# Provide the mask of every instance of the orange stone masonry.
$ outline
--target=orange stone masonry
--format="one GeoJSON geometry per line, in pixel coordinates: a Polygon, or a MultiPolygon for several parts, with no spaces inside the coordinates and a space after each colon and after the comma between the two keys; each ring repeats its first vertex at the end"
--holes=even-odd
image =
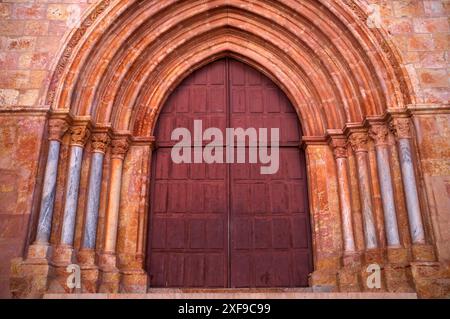
{"type": "Polygon", "coordinates": [[[418,293],[420,298],[450,297],[450,127],[448,42],[450,5],[448,0],[207,0],[128,0],[46,1],[10,1],[0,3],[0,176],[0,297],[42,297],[46,292],[73,293],[145,293],[151,289],[145,266],[150,201],[151,157],[159,136],[154,136],[159,115],[169,95],[192,71],[223,57],[231,57],[247,64],[266,75],[284,91],[296,110],[303,132],[302,140],[307,159],[307,171],[314,263],[314,272],[310,274],[310,286],[314,291],[418,293]],[[88,215],[87,200],[93,196],[98,199],[94,248],[84,246],[88,215]],[[65,267],[71,262],[81,265],[82,289],[67,289],[65,267]],[[374,263],[380,264],[383,280],[381,289],[371,289],[366,286],[367,267],[374,263]],[[79,178],[74,179],[70,170],[74,148],[79,148],[79,178]],[[381,11],[381,28],[372,27],[367,23],[374,9],[381,11]],[[99,190],[92,191],[91,171],[100,172],[99,190]],[[71,181],[77,181],[78,195],[68,203],[71,181]],[[55,194],[45,198],[46,183],[54,180],[55,194]],[[51,171],[45,169],[53,151],[58,153],[51,171]],[[38,236],[41,225],[48,226],[46,236],[38,236]],[[96,153],[103,159],[95,171],[96,153]],[[46,209],[51,206],[51,221],[46,209]]]}

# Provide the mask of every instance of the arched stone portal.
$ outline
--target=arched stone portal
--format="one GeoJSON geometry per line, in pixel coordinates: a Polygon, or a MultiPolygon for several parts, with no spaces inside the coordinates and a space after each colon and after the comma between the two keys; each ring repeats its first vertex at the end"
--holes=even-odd
{"type": "Polygon", "coordinates": [[[382,29],[370,29],[366,23],[368,11],[364,1],[279,1],[265,0],[123,1],[102,1],[88,14],[80,27],[74,31],[62,53],[48,89],[47,101],[52,110],[49,120],[49,147],[40,206],[35,213],[35,228],[25,262],[20,265],[26,293],[65,290],[66,266],[76,261],[81,265],[84,292],[135,292],[147,290],[147,274],[144,268],[148,220],[150,161],[155,142],[154,132],[158,117],[168,96],[189,73],[221,57],[234,57],[264,73],[284,91],[294,106],[303,128],[303,144],[306,154],[314,261],[314,271],[308,280],[310,285],[345,291],[363,291],[368,289],[363,283],[367,265],[377,263],[384,269],[383,289],[394,291],[409,291],[415,288],[409,270],[418,262],[431,262],[435,260],[430,224],[421,191],[409,113],[406,106],[415,101],[408,78],[399,63],[397,54],[382,29]]]}

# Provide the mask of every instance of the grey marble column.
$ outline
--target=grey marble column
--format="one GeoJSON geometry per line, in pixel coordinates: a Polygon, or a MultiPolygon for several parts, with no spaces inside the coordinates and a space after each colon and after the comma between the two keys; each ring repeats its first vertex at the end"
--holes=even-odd
{"type": "Polygon", "coordinates": [[[96,244],[96,238],[100,197],[102,178],[103,164],[104,156],[109,140],[108,134],[104,133],[92,135],[92,146],[93,152],[91,162],[86,211],[86,215],[82,247],[86,249],[94,249],[96,244]]]}
{"type": "Polygon", "coordinates": [[[64,120],[56,119],[49,121],[49,140],[50,140],[43,187],[37,231],[36,239],[36,243],[48,243],[50,238],[53,212],[56,189],[57,177],[61,139],[69,127],[64,120]]]}
{"type": "Polygon", "coordinates": [[[350,138],[349,141],[355,154],[357,163],[360,198],[363,216],[365,243],[367,249],[373,249],[378,248],[378,243],[374,218],[373,213],[373,208],[370,181],[370,171],[369,171],[367,154],[368,152],[367,148],[368,134],[366,133],[353,133],[350,138]]]}
{"type": "Polygon", "coordinates": [[[425,234],[423,225],[415,174],[413,161],[412,158],[412,150],[410,140],[411,136],[409,118],[398,118],[391,123],[391,127],[398,141],[398,147],[400,160],[400,164],[402,172],[402,179],[405,192],[408,215],[409,224],[412,240],[414,244],[425,244],[425,234]]]}
{"type": "Polygon", "coordinates": [[[71,135],[72,133],[70,160],[66,190],[63,222],[61,236],[61,244],[69,246],[73,245],[78,198],[79,186],[84,145],[89,136],[89,130],[84,126],[76,126],[71,129],[71,135]]]}
{"type": "Polygon", "coordinates": [[[401,247],[396,213],[395,202],[389,156],[388,143],[387,141],[389,132],[387,126],[383,124],[373,125],[370,131],[370,136],[374,139],[376,148],[377,167],[379,180],[380,184],[382,201],[384,214],[385,226],[387,241],[389,247],[401,247]]]}

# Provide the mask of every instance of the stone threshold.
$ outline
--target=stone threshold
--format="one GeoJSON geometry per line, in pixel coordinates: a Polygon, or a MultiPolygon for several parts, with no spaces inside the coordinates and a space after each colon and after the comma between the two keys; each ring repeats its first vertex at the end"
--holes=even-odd
{"type": "Polygon", "coordinates": [[[367,292],[314,292],[309,288],[277,289],[158,289],[153,289],[149,289],[148,293],[142,294],[130,294],[126,293],[110,294],[101,293],[95,294],[48,294],[44,295],[44,299],[144,299],[233,299],[417,299],[417,293],[399,293],[377,292],[373,293],[367,292]]]}

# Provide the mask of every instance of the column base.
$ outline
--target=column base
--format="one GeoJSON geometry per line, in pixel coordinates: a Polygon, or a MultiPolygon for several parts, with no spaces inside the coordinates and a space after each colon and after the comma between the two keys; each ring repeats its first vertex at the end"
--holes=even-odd
{"type": "Polygon", "coordinates": [[[49,243],[42,243],[36,242],[29,246],[27,254],[27,263],[40,264],[48,264],[49,260],[51,260],[53,250],[49,243]]]}
{"type": "Polygon", "coordinates": [[[363,289],[361,284],[360,267],[344,267],[344,268],[340,270],[338,274],[339,290],[341,292],[361,292],[363,289]]]}
{"type": "Polygon", "coordinates": [[[338,292],[337,286],[338,288],[337,275],[337,271],[327,270],[315,270],[310,276],[309,281],[310,285],[313,289],[313,291],[318,292],[338,292]]]}
{"type": "Polygon", "coordinates": [[[400,247],[388,247],[387,250],[387,260],[389,264],[401,265],[406,266],[409,264],[409,260],[408,251],[406,248],[400,247]]]}
{"type": "Polygon", "coordinates": [[[384,269],[385,259],[385,251],[381,248],[377,248],[375,249],[369,249],[364,252],[364,260],[363,264],[361,268],[361,283],[364,291],[371,292],[386,292],[386,285],[384,269]],[[369,285],[369,281],[371,284],[374,273],[375,272],[369,271],[372,266],[378,266],[380,271],[379,276],[380,274],[380,283],[379,287],[372,287],[372,285],[369,285]]]}
{"type": "Polygon", "coordinates": [[[411,292],[411,293],[415,292],[412,283],[410,271],[409,267],[393,265],[394,264],[385,266],[384,273],[386,278],[386,282],[387,290],[394,293],[401,292],[411,292]]]}
{"type": "Polygon", "coordinates": [[[378,264],[381,268],[384,264],[385,256],[384,250],[381,248],[377,248],[373,249],[369,249],[364,252],[363,264],[367,265],[374,264],[378,264]]]}
{"type": "Polygon", "coordinates": [[[21,258],[16,258],[11,261],[10,290],[13,298],[41,298],[47,292],[48,284],[48,276],[50,267],[48,263],[44,263],[40,259],[38,263],[33,263],[32,260],[24,260],[21,258]]]}
{"type": "Polygon", "coordinates": [[[108,293],[110,294],[115,293],[119,293],[120,287],[120,274],[118,270],[114,271],[104,271],[100,270],[99,275],[100,283],[98,291],[100,293],[108,293]]]}
{"type": "Polygon", "coordinates": [[[69,287],[68,282],[69,276],[73,275],[73,273],[67,271],[67,267],[72,264],[76,265],[76,261],[73,249],[71,246],[65,245],[58,245],[54,251],[53,257],[51,261],[51,266],[49,274],[49,286],[48,291],[52,293],[70,293],[74,292],[74,289],[69,287]]]}
{"type": "Polygon", "coordinates": [[[387,257],[388,265],[385,267],[384,272],[386,279],[386,284],[388,292],[414,292],[409,264],[409,258],[407,249],[402,247],[388,247],[387,252],[387,257]]]}
{"type": "Polygon", "coordinates": [[[435,253],[434,252],[434,248],[432,245],[420,244],[414,244],[412,247],[412,252],[413,260],[416,262],[432,262],[436,261],[435,253]]]}
{"type": "Polygon", "coordinates": [[[29,246],[27,253],[27,257],[24,261],[22,258],[16,258],[11,261],[10,292],[14,298],[41,298],[46,292],[48,288],[48,277],[51,267],[50,262],[53,251],[52,246],[48,243],[35,242],[29,246]]]}
{"type": "Polygon", "coordinates": [[[148,277],[147,273],[143,270],[131,270],[129,271],[124,271],[120,274],[122,274],[120,291],[123,293],[147,293],[148,285],[148,277]]]}
{"type": "Polygon", "coordinates": [[[89,249],[84,249],[79,252],[77,256],[81,270],[81,289],[82,293],[95,293],[98,291],[99,275],[99,269],[95,263],[96,257],[95,250],[89,249]]]}
{"type": "Polygon", "coordinates": [[[99,272],[99,280],[100,284],[99,289],[99,293],[118,293],[120,289],[120,273],[117,267],[117,259],[115,254],[107,252],[100,255],[99,266],[100,271],[99,272]]]}
{"type": "Polygon", "coordinates": [[[342,263],[343,267],[338,273],[338,286],[340,292],[358,292],[362,291],[360,272],[361,267],[362,257],[360,252],[354,252],[348,253],[347,251],[342,257],[342,263]]]}

